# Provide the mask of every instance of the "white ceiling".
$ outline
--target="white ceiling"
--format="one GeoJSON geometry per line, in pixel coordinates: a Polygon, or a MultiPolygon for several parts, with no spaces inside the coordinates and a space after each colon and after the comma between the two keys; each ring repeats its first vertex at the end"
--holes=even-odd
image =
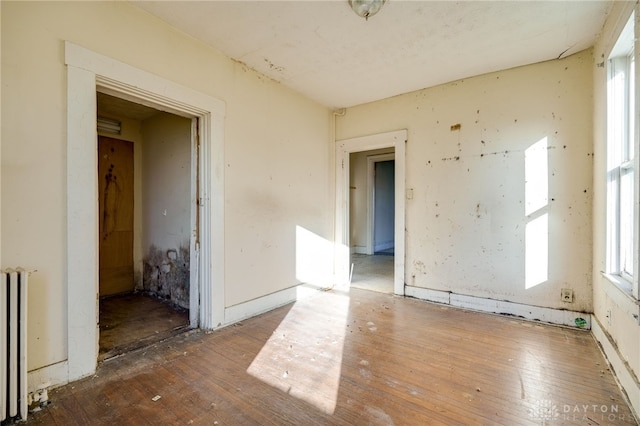
{"type": "Polygon", "coordinates": [[[432,1],[388,0],[380,12],[366,21],[351,10],[346,0],[288,1],[213,0],[209,1],[133,1],[134,4],[173,26],[256,70],[326,106],[336,108],[352,106],[472,76],[567,56],[592,46],[603,25],[612,1],[432,1]]]}

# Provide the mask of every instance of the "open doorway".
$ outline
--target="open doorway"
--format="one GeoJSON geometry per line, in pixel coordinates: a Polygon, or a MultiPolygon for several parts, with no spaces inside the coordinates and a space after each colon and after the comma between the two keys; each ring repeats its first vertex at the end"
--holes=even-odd
{"type": "Polygon", "coordinates": [[[205,93],[176,83],[161,76],[139,69],[66,41],[64,45],[67,80],[67,201],[66,244],[67,262],[67,333],[68,357],[63,371],[50,374],[62,374],[69,381],[76,380],[94,373],[97,365],[99,332],[97,324],[99,259],[97,146],[96,127],[96,92],[107,94],[190,119],[192,124],[191,139],[192,166],[192,173],[199,171],[192,181],[191,196],[192,231],[190,253],[190,271],[189,326],[210,330],[225,324],[225,308],[224,193],[224,120],[226,108],[224,102],[205,93]]]}
{"type": "Polygon", "coordinates": [[[338,286],[357,286],[359,279],[358,274],[367,270],[374,276],[387,275],[381,279],[385,282],[376,290],[401,295],[405,294],[404,272],[405,216],[405,154],[407,138],[407,130],[400,130],[391,132],[336,141],[336,170],[335,279],[338,286]],[[376,271],[373,265],[362,265],[356,270],[358,260],[371,260],[375,253],[375,184],[374,180],[376,164],[386,161],[393,161],[378,169],[380,175],[393,175],[393,181],[387,180],[384,185],[388,188],[383,196],[378,192],[378,197],[387,210],[378,212],[379,216],[388,216],[391,220],[386,222],[387,232],[391,221],[393,230],[386,237],[378,236],[380,256],[386,264],[376,271]],[[393,191],[389,191],[389,186],[393,187],[393,191]]]}
{"type": "Polygon", "coordinates": [[[387,293],[394,293],[395,216],[395,149],[391,147],[382,149],[350,153],[350,215],[350,221],[351,283],[352,287],[387,293]]]}
{"type": "Polygon", "coordinates": [[[191,197],[197,169],[197,160],[192,154],[192,120],[98,92],[97,96],[98,150],[99,245],[99,360],[104,360],[161,340],[184,330],[190,326],[191,276],[191,254],[192,240],[197,224],[191,219],[197,207],[191,197]]]}

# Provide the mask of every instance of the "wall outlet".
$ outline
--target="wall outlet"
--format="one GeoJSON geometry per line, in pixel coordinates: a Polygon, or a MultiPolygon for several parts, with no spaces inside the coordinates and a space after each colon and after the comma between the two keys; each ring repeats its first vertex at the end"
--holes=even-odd
{"type": "Polygon", "coordinates": [[[573,301],[573,290],[571,289],[562,289],[561,292],[561,300],[564,302],[568,303],[572,303],[573,301]]]}
{"type": "Polygon", "coordinates": [[[611,309],[607,309],[606,314],[607,321],[607,325],[611,326],[612,316],[611,309]]]}

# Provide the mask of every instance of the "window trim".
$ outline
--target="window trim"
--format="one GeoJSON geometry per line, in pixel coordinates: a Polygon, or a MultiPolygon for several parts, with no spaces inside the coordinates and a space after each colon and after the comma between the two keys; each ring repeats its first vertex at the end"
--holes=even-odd
{"type": "Polygon", "coordinates": [[[638,254],[640,246],[639,241],[639,192],[640,183],[638,179],[639,161],[638,126],[639,121],[638,95],[636,57],[638,50],[635,45],[635,13],[632,13],[610,54],[607,61],[607,104],[606,177],[606,269],[605,276],[625,293],[638,299],[638,254]],[[632,271],[625,270],[623,263],[622,230],[623,216],[622,193],[624,176],[632,172],[633,192],[631,206],[631,226],[634,232],[631,241],[632,261],[631,265],[632,271]],[[620,72],[624,73],[621,82],[619,78],[620,72]]]}

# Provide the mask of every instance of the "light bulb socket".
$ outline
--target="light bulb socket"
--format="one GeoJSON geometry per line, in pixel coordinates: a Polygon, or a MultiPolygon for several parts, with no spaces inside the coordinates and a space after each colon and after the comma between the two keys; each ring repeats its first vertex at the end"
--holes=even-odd
{"type": "Polygon", "coordinates": [[[348,0],[349,4],[354,12],[359,16],[365,18],[367,21],[369,17],[377,14],[387,0],[348,0]]]}

